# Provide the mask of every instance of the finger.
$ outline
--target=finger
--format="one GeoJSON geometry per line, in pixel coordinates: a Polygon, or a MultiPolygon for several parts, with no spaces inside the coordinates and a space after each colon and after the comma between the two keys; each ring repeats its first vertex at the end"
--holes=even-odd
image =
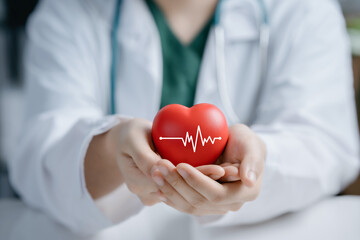
{"type": "Polygon", "coordinates": [[[220,167],[222,166],[214,165],[205,165],[201,166],[195,168],[198,170],[205,175],[213,179],[213,180],[217,180],[224,176],[225,172],[224,168],[220,167]]]}
{"type": "Polygon", "coordinates": [[[174,190],[178,192],[183,198],[193,206],[195,207],[199,207],[203,205],[208,202],[207,199],[191,187],[180,175],[177,171],[176,168],[170,161],[166,160],[163,160],[159,161],[157,165],[156,165],[160,171],[166,182],[170,184],[174,190]]]}
{"type": "Polygon", "coordinates": [[[161,172],[158,170],[154,170],[152,174],[154,181],[158,183],[159,188],[162,194],[158,193],[158,195],[160,200],[167,204],[171,203],[171,206],[180,211],[188,213],[192,213],[195,212],[195,207],[193,206],[187,201],[167,182],[166,182],[162,176],[161,172]]]}
{"type": "MultiPolygon", "coordinates": [[[[215,210],[215,209],[220,212],[216,214],[223,214],[229,211],[233,211],[233,212],[237,211],[243,206],[244,202],[241,202],[240,200],[240,202],[222,205],[210,205],[206,207],[203,208],[199,208],[198,211],[206,212],[205,211],[207,210],[209,214],[209,210],[215,210]]],[[[173,203],[168,199],[166,197],[164,193],[163,194],[161,190],[158,190],[157,195],[159,200],[165,203],[170,206],[175,207],[176,207],[174,203],[173,203]]]]}
{"type": "MultiPolygon", "coordinates": [[[[240,202],[228,204],[222,205],[208,205],[206,209],[206,207],[202,208],[199,208],[199,211],[204,211],[215,210],[215,209],[221,212],[225,212],[232,211],[234,212],[237,211],[243,206],[244,202],[238,201],[240,202]]],[[[163,202],[168,204],[170,206],[176,206],[168,199],[167,199],[165,195],[160,191],[162,190],[158,190],[157,195],[159,200],[163,202]]]]}
{"type": "Polygon", "coordinates": [[[170,200],[165,197],[164,193],[162,193],[160,189],[158,193],[159,199],[162,199],[162,203],[163,202],[169,206],[182,212],[198,216],[211,215],[222,215],[226,214],[229,211],[234,211],[240,208],[240,207],[237,203],[236,207],[235,205],[223,206],[216,208],[217,207],[202,208],[198,208],[191,206],[190,205],[188,209],[182,209],[180,208],[170,200]]]}
{"type": "Polygon", "coordinates": [[[241,163],[234,163],[226,162],[219,165],[224,168],[227,167],[232,166],[238,168],[239,168],[240,164],[241,163]]]}
{"type": "Polygon", "coordinates": [[[127,157],[124,157],[120,159],[119,158],[118,163],[120,167],[121,174],[129,190],[135,194],[140,195],[138,194],[145,193],[156,192],[158,189],[157,185],[153,182],[151,178],[143,174],[137,167],[132,159],[127,157]]]}
{"type": "Polygon", "coordinates": [[[223,168],[225,172],[224,176],[219,179],[220,182],[229,182],[238,181],[240,180],[240,176],[239,169],[240,164],[231,164],[224,167],[223,168]]]}
{"type": "Polygon", "coordinates": [[[241,181],[246,185],[250,187],[254,186],[256,183],[258,179],[262,174],[264,166],[264,161],[262,158],[255,155],[249,154],[250,155],[246,155],[240,165],[240,170],[239,168],[241,181]]]}
{"type": "Polygon", "coordinates": [[[161,158],[159,155],[154,152],[154,150],[151,135],[151,128],[148,129],[144,129],[142,133],[142,136],[137,138],[136,140],[137,141],[132,144],[132,148],[131,157],[132,155],[134,161],[137,166],[145,175],[150,176],[151,176],[151,171],[153,167],[161,158]]]}
{"type": "Polygon", "coordinates": [[[262,175],[264,162],[266,151],[265,145],[260,138],[247,127],[247,126],[239,124],[235,124],[229,128],[229,138],[227,147],[224,153],[224,159],[228,162],[240,163],[240,167],[239,169],[241,181],[246,185],[251,187],[255,184],[258,178],[262,175]]]}
{"type": "Polygon", "coordinates": [[[184,211],[182,209],[178,209],[176,205],[170,201],[166,201],[165,204],[178,210],[195,216],[200,216],[217,215],[224,215],[230,210],[216,209],[218,208],[206,209],[201,209],[193,207],[190,207],[188,210],[184,211]]]}
{"type": "Polygon", "coordinates": [[[208,200],[211,202],[213,202],[219,199],[220,197],[224,192],[224,190],[221,184],[211,179],[190,165],[185,163],[181,163],[177,165],[177,171],[187,183],[189,185],[195,190],[198,192],[208,200]]]}

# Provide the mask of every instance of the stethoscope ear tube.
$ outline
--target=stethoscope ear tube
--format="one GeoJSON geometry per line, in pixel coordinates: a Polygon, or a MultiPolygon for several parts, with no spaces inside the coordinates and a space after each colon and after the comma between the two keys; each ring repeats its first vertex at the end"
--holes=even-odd
{"type": "Polygon", "coordinates": [[[256,97],[255,96],[253,107],[254,105],[254,110],[251,115],[249,119],[251,123],[255,120],[256,116],[256,108],[260,105],[260,101],[263,95],[264,88],[266,87],[266,77],[268,62],[269,40],[270,42],[270,33],[268,24],[263,24],[260,28],[260,34],[259,45],[260,51],[259,55],[260,63],[259,83],[259,86],[255,95],[256,97]]]}
{"type": "Polygon", "coordinates": [[[231,103],[230,97],[227,90],[226,79],[226,74],[225,65],[226,67],[225,58],[225,35],[224,30],[218,23],[215,27],[215,44],[216,52],[215,50],[216,66],[216,76],[220,98],[223,105],[231,123],[236,123],[240,121],[240,120],[235,111],[231,103]]]}
{"type": "MultiPolygon", "coordinates": [[[[236,112],[231,102],[230,96],[228,92],[226,81],[225,44],[225,33],[219,21],[220,17],[220,8],[221,0],[220,0],[217,7],[215,14],[215,36],[216,58],[216,70],[217,80],[220,98],[221,102],[223,103],[224,109],[228,116],[230,124],[240,123],[240,118],[236,112]]],[[[259,62],[260,70],[258,78],[259,87],[256,92],[253,107],[254,105],[254,109],[248,120],[249,124],[253,122],[256,116],[255,108],[259,105],[263,90],[265,86],[265,82],[267,69],[268,54],[270,35],[267,12],[263,0],[258,0],[259,6],[262,14],[261,19],[259,26],[259,62]]]]}

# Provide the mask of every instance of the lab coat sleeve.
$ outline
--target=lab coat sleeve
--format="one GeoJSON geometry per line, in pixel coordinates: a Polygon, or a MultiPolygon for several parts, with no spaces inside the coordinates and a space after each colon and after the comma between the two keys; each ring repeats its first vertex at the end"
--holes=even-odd
{"type": "MultiPolygon", "coordinates": [[[[84,159],[89,143],[94,136],[105,132],[122,120],[119,116],[105,116],[105,110],[101,103],[104,98],[100,82],[99,66],[96,61],[96,34],[88,18],[88,12],[83,9],[87,1],[71,0],[58,1],[54,0],[46,0],[41,2],[31,19],[28,28],[28,44],[26,52],[25,68],[26,80],[26,124],[22,133],[19,147],[17,152],[9,164],[12,184],[25,202],[29,205],[44,212],[76,233],[87,234],[96,232],[113,224],[112,219],[93,201],[86,187],[84,177],[84,159]]],[[[120,191],[117,221],[123,221],[140,211],[142,204],[125,186],[121,186],[116,192],[120,191]]]]}
{"type": "MultiPolygon", "coordinates": [[[[349,46],[343,19],[336,1],[312,1],[304,7],[298,6],[303,9],[298,20],[289,35],[273,36],[277,42],[270,55],[269,76],[263,97],[257,111],[257,118],[251,128],[266,144],[267,151],[262,188],[259,196],[255,201],[247,203],[237,212],[231,212],[224,216],[198,217],[199,222],[207,226],[228,226],[242,224],[250,224],[264,221],[288,212],[297,211],[306,207],[319,200],[338,193],[359,174],[359,140],[354,103],[353,84],[349,46]],[[286,59],[272,61],[272,56],[283,50],[288,51],[286,59]],[[290,42],[284,44],[283,39],[290,42]]],[[[298,12],[294,8],[294,15],[298,12]]]]}

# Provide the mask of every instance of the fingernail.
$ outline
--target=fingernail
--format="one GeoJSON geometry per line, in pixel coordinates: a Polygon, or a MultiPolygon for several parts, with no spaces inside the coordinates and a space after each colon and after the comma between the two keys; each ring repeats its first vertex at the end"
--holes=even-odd
{"type": "Polygon", "coordinates": [[[184,178],[187,178],[188,176],[187,172],[182,169],[177,169],[178,173],[184,178]]]}
{"type": "Polygon", "coordinates": [[[160,166],[158,167],[163,176],[167,176],[168,174],[168,169],[167,168],[163,166],[160,166]]]}
{"type": "Polygon", "coordinates": [[[249,170],[247,174],[247,178],[252,182],[256,182],[256,175],[254,171],[250,170],[249,170]]]}
{"type": "Polygon", "coordinates": [[[161,177],[157,176],[153,176],[153,179],[157,185],[162,186],[164,185],[164,181],[161,177]]]}

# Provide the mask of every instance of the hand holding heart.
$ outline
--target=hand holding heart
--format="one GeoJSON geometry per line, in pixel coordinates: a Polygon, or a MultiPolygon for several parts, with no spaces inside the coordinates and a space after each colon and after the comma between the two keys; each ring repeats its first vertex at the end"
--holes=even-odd
{"type": "MultiPolygon", "coordinates": [[[[121,175],[129,190],[138,196],[144,205],[150,206],[159,202],[160,202],[158,192],[159,188],[151,178],[151,170],[156,163],[160,161],[161,157],[155,153],[154,147],[152,143],[151,134],[152,122],[142,119],[132,119],[130,120],[123,120],[109,131],[109,142],[108,140],[109,149],[117,149],[117,161],[121,174],[121,175]]],[[[207,166],[200,166],[197,168],[202,174],[210,176],[214,179],[218,179],[226,174],[222,167],[215,165],[209,165],[207,166]]]]}
{"type": "MultiPolygon", "coordinates": [[[[178,210],[196,215],[223,214],[229,211],[237,211],[244,202],[255,199],[260,190],[265,154],[265,148],[262,142],[250,129],[243,125],[235,125],[230,128],[228,134],[229,138],[224,152],[218,160],[216,165],[205,165],[194,167],[186,163],[179,163],[176,168],[170,161],[162,159],[156,152],[152,142],[151,127],[151,122],[139,119],[122,122],[112,130],[118,150],[118,163],[122,176],[130,191],[136,194],[145,205],[153,205],[161,200],[178,210]]],[[[204,129],[207,134],[211,126],[204,129]]],[[[227,138],[227,134],[221,135],[223,138],[227,138]]],[[[214,154],[219,154],[217,149],[214,154]]],[[[218,133],[212,133],[214,137],[218,133]]]]}
{"type": "Polygon", "coordinates": [[[186,163],[181,163],[175,167],[169,160],[159,160],[152,170],[152,177],[159,187],[159,198],[163,200],[167,205],[171,206],[180,211],[196,215],[205,215],[224,214],[229,211],[237,211],[245,202],[253,200],[258,196],[261,186],[265,154],[265,145],[247,126],[238,124],[229,128],[229,139],[224,154],[219,158],[219,163],[224,166],[225,173],[220,180],[234,182],[218,182],[204,175],[197,169],[186,163]]]}

